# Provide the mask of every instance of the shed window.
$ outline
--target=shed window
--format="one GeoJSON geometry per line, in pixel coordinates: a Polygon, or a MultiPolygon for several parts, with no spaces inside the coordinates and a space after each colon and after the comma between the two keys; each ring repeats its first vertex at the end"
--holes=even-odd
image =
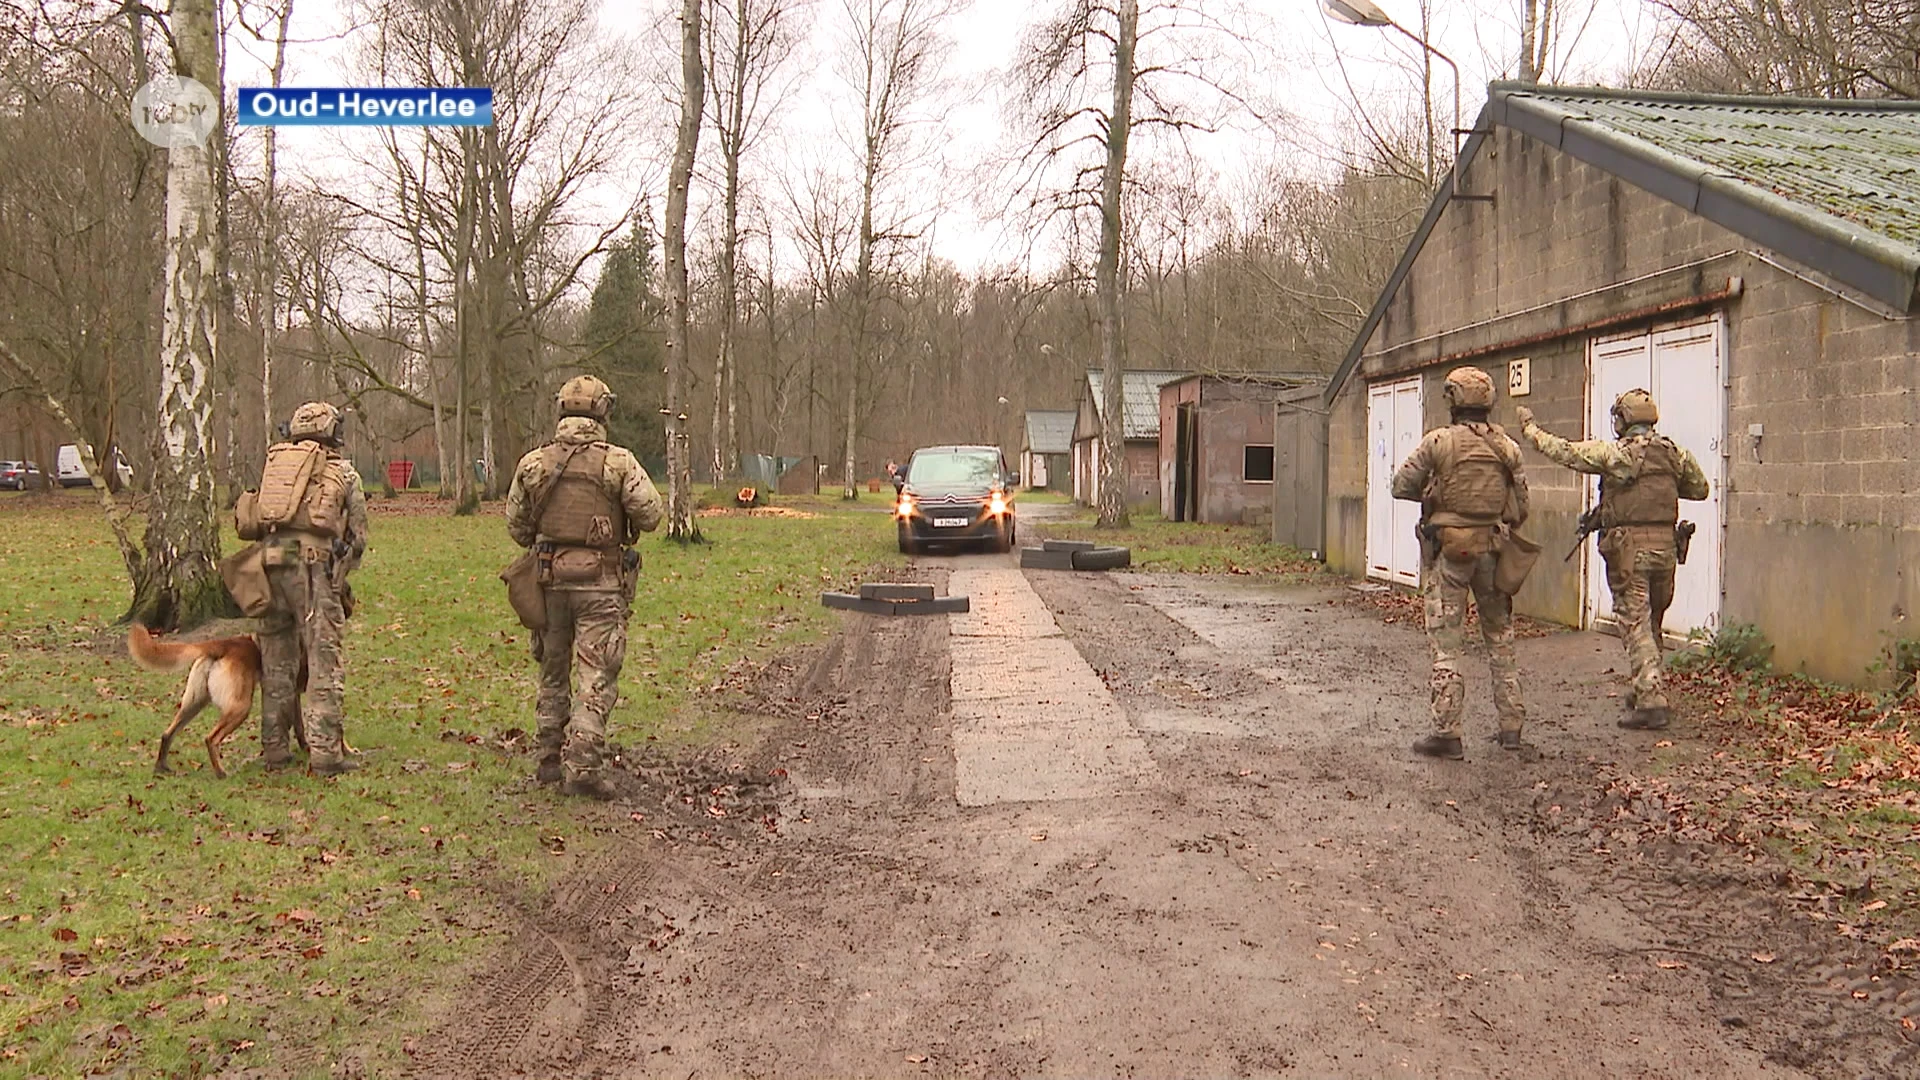
{"type": "Polygon", "coordinates": [[[1270,445],[1247,445],[1244,449],[1244,480],[1248,482],[1272,482],[1274,478],[1274,447],[1270,445]]]}

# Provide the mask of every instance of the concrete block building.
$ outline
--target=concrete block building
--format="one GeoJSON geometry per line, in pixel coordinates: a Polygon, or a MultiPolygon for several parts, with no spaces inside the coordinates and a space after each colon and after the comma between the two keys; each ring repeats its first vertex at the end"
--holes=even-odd
{"type": "MultiPolygon", "coordinates": [[[[1644,386],[1658,399],[1662,429],[1699,457],[1713,486],[1708,502],[1682,504],[1682,516],[1699,527],[1667,624],[1670,633],[1707,632],[1733,621],[1756,624],[1776,646],[1775,663],[1822,677],[1857,682],[1892,637],[1920,637],[1920,478],[1912,461],[1920,415],[1920,303],[1920,103],[1812,100],[1495,85],[1461,157],[1459,192],[1439,191],[1328,387],[1325,549],[1329,565],[1353,575],[1407,584],[1417,581],[1416,505],[1389,498],[1387,480],[1427,428],[1444,422],[1443,373],[1460,363],[1482,366],[1502,388],[1493,419],[1514,428],[1516,406],[1530,405],[1543,426],[1566,437],[1611,437],[1608,408],[1619,391],[1644,386]]],[[[1550,549],[1515,603],[1522,613],[1574,626],[1609,626],[1611,612],[1593,544],[1563,563],[1578,514],[1595,500],[1594,483],[1525,450],[1535,513],[1526,531],[1550,549]]]]}
{"type": "Polygon", "coordinates": [[[1275,447],[1275,404],[1286,391],[1306,385],[1324,385],[1324,376],[1260,374],[1192,374],[1161,386],[1159,393],[1160,510],[1165,520],[1213,523],[1269,523],[1273,514],[1276,474],[1281,465],[1275,447]]]}

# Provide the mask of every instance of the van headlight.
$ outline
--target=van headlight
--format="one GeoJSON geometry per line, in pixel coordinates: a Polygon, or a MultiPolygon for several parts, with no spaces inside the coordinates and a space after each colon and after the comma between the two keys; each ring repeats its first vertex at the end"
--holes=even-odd
{"type": "Polygon", "coordinates": [[[904,519],[912,516],[915,509],[913,499],[909,496],[902,494],[899,498],[895,510],[897,516],[904,519]]]}
{"type": "Polygon", "coordinates": [[[1007,510],[1007,504],[1004,494],[996,492],[991,495],[989,505],[989,514],[993,516],[1003,516],[1007,510]]]}

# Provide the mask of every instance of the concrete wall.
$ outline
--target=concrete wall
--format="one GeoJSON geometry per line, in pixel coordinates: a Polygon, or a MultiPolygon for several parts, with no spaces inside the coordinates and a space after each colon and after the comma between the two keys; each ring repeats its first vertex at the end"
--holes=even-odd
{"type": "MultiPolygon", "coordinates": [[[[1586,332],[1504,349],[1500,344],[1667,304],[1675,310],[1603,331],[1616,333],[1719,310],[1726,317],[1728,395],[1722,621],[1756,622],[1774,643],[1779,665],[1836,680],[1859,680],[1891,634],[1920,637],[1913,615],[1920,598],[1920,483],[1911,460],[1920,419],[1920,330],[1912,320],[1884,318],[1751,254],[1753,243],[1611,176],[1507,129],[1498,130],[1469,169],[1462,190],[1495,193],[1498,202],[1449,204],[1329,415],[1327,525],[1329,566],[1356,576],[1365,573],[1366,387],[1371,380],[1421,373],[1429,427],[1446,420],[1440,385],[1450,354],[1490,348],[1474,359],[1504,388],[1507,359],[1530,356],[1533,392],[1526,400],[1544,426],[1569,437],[1585,433],[1586,332]],[[1696,299],[1725,287],[1736,274],[1745,290],[1733,300],[1703,306],[1696,299]],[[1765,428],[1757,451],[1745,432],[1756,422],[1765,428]]],[[[1526,531],[1549,549],[1515,604],[1525,614],[1576,625],[1581,617],[1579,562],[1561,563],[1588,482],[1528,449],[1524,450],[1535,512],[1526,531]]],[[[1501,393],[1494,421],[1513,427],[1515,403],[1501,393]]]]}
{"type": "Polygon", "coordinates": [[[1223,383],[1204,387],[1199,419],[1199,466],[1198,521],[1210,523],[1268,523],[1273,512],[1273,482],[1251,482],[1244,479],[1245,449],[1249,444],[1268,445],[1273,441],[1273,391],[1268,388],[1264,394],[1233,392],[1246,389],[1223,383]]]}
{"type": "Polygon", "coordinates": [[[1320,387],[1286,392],[1274,407],[1275,480],[1273,484],[1272,541],[1312,552],[1322,552],[1324,540],[1325,482],[1327,435],[1327,416],[1321,404],[1320,387]]]}

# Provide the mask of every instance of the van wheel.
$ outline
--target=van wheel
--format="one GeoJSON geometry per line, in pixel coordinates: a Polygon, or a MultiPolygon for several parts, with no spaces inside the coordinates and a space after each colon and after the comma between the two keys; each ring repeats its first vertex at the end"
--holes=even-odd
{"type": "Polygon", "coordinates": [[[922,553],[924,545],[913,537],[906,527],[902,526],[897,529],[897,545],[900,553],[908,555],[917,555],[922,553]]]}
{"type": "Polygon", "coordinates": [[[1008,553],[1013,549],[1015,541],[1015,525],[1009,520],[996,534],[990,542],[991,550],[998,553],[1008,553]]]}

